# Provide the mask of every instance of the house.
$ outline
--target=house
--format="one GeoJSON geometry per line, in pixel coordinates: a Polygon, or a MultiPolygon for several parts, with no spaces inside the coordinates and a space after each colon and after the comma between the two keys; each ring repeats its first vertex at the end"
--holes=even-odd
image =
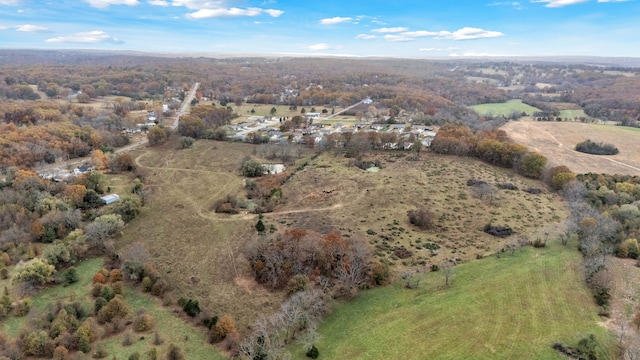
{"type": "Polygon", "coordinates": [[[79,167],[74,169],[73,170],[73,174],[77,176],[78,175],[89,172],[93,172],[94,171],[94,167],[88,164],[84,164],[79,167]]]}
{"type": "Polygon", "coordinates": [[[118,194],[109,194],[107,195],[101,196],[101,198],[107,205],[110,204],[111,204],[120,200],[120,198],[118,194]]]}

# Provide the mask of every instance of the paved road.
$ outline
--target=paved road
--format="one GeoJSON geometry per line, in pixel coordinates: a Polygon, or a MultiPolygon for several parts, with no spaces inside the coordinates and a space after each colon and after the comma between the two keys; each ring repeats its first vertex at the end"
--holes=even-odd
{"type": "MultiPolygon", "coordinates": [[[[41,167],[36,170],[39,172],[44,172],[64,169],[85,163],[86,162],[91,160],[90,156],[82,158],[75,158],[75,159],[63,162],[58,162],[41,167]]],[[[180,110],[175,116],[174,123],[169,127],[173,130],[178,127],[180,116],[185,114],[194,98],[201,83],[196,82],[189,93],[185,98],[181,106],[180,110]]],[[[148,143],[147,139],[142,140],[120,148],[114,149],[115,153],[119,153],[132,150],[148,143]]]]}
{"type": "Polygon", "coordinates": [[[329,116],[322,120],[327,120],[339,115],[363,103],[366,100],[363,100],[350,106],[334,114],[329,115],[329,116]]]}
{"type": "Polygon", "coordinates": [[[190,91],[188,95],[184,100],[180,109],[174,120],[174,122],[171,128],[173,130],[177,128],[179,123],[179,119],[181,115],[183,115],[188,112],[187,111],[192,102],[195,97],[198,87],[199,89],[200,83],[196,82],[193,87],[190,91]]]}

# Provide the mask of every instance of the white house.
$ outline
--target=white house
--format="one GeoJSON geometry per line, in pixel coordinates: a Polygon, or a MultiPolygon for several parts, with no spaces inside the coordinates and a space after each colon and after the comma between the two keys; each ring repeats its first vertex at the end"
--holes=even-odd
{"type": "Polygon", "coordinates": [[[119,195],[115,194],[109,194],[107,195],[101,196],[101,199],[104,200],[107,205],[113,203],[117,201],[119,201],[120,198],[119,195]]]}

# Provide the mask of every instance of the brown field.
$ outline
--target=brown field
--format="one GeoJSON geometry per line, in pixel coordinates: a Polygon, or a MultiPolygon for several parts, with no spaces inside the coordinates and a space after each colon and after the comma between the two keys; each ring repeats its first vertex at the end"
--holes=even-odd
{"type": "Polygon", "coordinates": [[[509,122],[502,127],[513,140],[545,155],[553,165],[566,165],[573,171],[577,173],[598,173],[640,175],[640,146],[638,142],[640,138],[640,129],[607,125],[587,124],[571,122],[538,122],[526,121],[509,122]],[[619,154],[611,156],[600,156],[581,153],[574,150],[576,144],[588,139],[597,142],[613,144],[620,150],[619,154]]]}
{"type": "MultiPolygon", "coordinates": [[[[481,228],[489,222],[512,227],[518,235],[527,235],[531,240],[552,233],[565,215],[565,207],[557,195],[545,192],[537,196],[520,191],[500,190],[493,203],[472,197],[467,179],[481,179],[493,184],[511,182],[521,189],[532,186],[541,187],[541,183],[521,177],[508,170],[496,168],[470,158],[462,158],[423,153],[418,161],[409,161],[405,152],[384,152],[368,156],[382,161],[382,170],[374,173],[347,166],[348,160],[341,155],[324,154],[313,160],[308,157],[298,160],[294,169],[306,160],[308,165],[294,174],[282,187],[285,202],[263,220],[268,229],[273,225],[280,231],[295,227],[317,230],[324,233],[336,231],[346,236],[363,238],[370,243],[375,257],[396,265],[423,268],[447,258],[457,257],[464,261],[494,253],[503,241],[484,233],[481,228]],[[436,215],[437,230],[423,232],[408,223],[407,211],[423,205],[436,215]],[[398,259],[392,250],[402,245],[414,254],[409,259],[398,259]],[[433,252],[423,246],[427,243],[441,247],[433,252]]],[[[242,178],[236,171],[237,161],[253,152],[254,145],[205,141],[197,141],[192,149],[177,150],[175,142],[162,147],[139,150],[134,156],[138,164],[149,169],[149,187],[155,192],[141,215],[128,225],[117,245],[120,250],[137,241],[145,244],[158,268],[174,283],[177,296],[197,298],[204,307],[219,315],[229,313],[235,317],[242,332],[256,315],[273,311],[284,298],[284,294],[268,292],[253,282],[247,262],[242,253],[246,243],[256,235],[254,226],[258,218],[252,214],[224,215],[211,212],[214,201],[228,194],[241,195],[243,191],[242,178]]]]}

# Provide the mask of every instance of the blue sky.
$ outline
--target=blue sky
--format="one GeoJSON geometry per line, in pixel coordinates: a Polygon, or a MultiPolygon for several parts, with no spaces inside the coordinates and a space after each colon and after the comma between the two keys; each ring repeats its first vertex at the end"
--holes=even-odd
{"type": "Polygon", "coordinates": [[[513,1],[491,0],[405,0],[386,1],[336,0],[76,0],[0,0],[0,48],[83,49],[107,49],[178,53],[298,54],[413,57],[518,56],[595,56],[640,57],[640,0],[531,0],[513,1]]]}

